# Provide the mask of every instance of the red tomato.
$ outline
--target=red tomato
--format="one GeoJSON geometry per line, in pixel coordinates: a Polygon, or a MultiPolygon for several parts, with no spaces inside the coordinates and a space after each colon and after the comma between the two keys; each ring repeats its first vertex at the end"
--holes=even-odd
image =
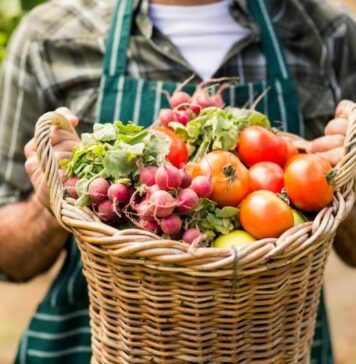
{"type": "Polygon", "coordinates": [[[271,191],[276,193],[280,193],[284,186],[284,172],[282,168],[277,164],[270,162],[262,162],[254,165],[249,169],[250,183],[250,191],[265,190],[271,191]]]}
{"type": "Polygon", "coordinates": [[[324,158],[314,154],[301,154],[292,158],[288,163],[288,165],[285,171],[285,188],[286,186],[288,196],[295,206],[304,211],[317,211],[322,209],[328,205],[332,200],[333,196],[334,188],[333,184],[329,180],[328,175],[332,170],[330,163],[324,158]]]}
{"type": "Polygon", "coordinates": [[[241,160],[249,167],[260,162],[273,162],[283,167],[287,159],[287,144],[283,138],[264,128],[259,126],[249,126],[242,131],[239,138],[238,153],[241,160]]]}
{"type": "Polygon", "coordinates": [[[189,158],[188,151],[186,145],[183,140],[179,137],[171,130],[165,127],[158,127],[151,130],[155,132],[161,133],[168,137],[171,141],[170,150],[166,157],[175,167],[179,168],[183,165],[187,163],[189,158]]]}
{"type": "Polygon", "coordinates": [[[226,151],[214,151],[209,153],[201,160],[199,164],[204,175],[211,177],[213,188],[213,190],[209,198],[218,203],[219,206],[237,206],[249,192],[249,176],[248,171],[236,155],[226,151]]]}
{"type": "Polygon", "coordinates": [[[293,226],[294,220],[292,209],[281,199],[273,193],[269,191],[256,191],[252,193],[242,202],[240,212],[240,222],[245,231],[249,233],[257,239],[272,238],[277,238],[285,231],[293,226]]]}

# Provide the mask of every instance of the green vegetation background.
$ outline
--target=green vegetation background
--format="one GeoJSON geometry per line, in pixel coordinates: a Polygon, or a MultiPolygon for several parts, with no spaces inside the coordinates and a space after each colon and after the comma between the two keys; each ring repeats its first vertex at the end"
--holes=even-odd
{"type": "Polygon", "coordinates": [[[6,46],[9,40],[11,34],[21,19],[26,13],[28,11],[37,5],[44,2],[46,0],[0,0],[0,64],[5,57],[6,51],[6,46]]]}

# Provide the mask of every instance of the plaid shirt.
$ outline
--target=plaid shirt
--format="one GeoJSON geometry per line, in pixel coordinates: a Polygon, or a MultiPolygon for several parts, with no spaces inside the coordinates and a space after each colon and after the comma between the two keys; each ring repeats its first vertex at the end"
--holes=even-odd
{"type": "MultiPolygon", "coordinates": [[[[33,136],[35,123],[41,114],[64,105],[72,109],[81,119],[80,132],[89,131],[94,121],[107,34],[116,0],[53,0],[39,7],[27,16],[14,34],[2,69],[0,86],[0,206],[19,200],[31,192],[31,185],[24,168],[24,146],[33,136]]],[[[287,60],[296,83],[302,110],[304,114],[307,138],[321,135],[326,122],[332,117],[337,101],[343,98],[356,99],[356,21],[344,11],[320,0],[269,0],[268,4],[278,33],[285,49],[287,60]]],[[[127,72],[131,75],[149,80],[182,81],[191,75],[194,71],[170,40],[152,26],[148,14],[148,1],[136,0],[134,27],[129,47],[127,72]]],[[[231,7],[232,14],[241,25],[251,28],[250,35],[232,47],[214,76],[238,76],[241,83],[267,79],[266,61],[261,48],[259,31],[250,17],[244,0],[235,0],[231,7]]]]}

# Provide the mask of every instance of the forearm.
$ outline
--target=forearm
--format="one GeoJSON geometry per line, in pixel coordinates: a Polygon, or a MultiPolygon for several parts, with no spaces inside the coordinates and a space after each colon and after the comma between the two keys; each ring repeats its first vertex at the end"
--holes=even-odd
{"type": "Polygon", "coordinates": [[[58,256],[63,247],[69,234],[61,227],[50,213],[34,196],[25,201],[9,205],[0,210],[0,270],[12,279],[19,281],[25,281],[45,271],[51,266],[58,256]]]}
{"type": "Polygon", "coordinates": [[[356,267],[356,204],[347,219],[341,224],[337,232],[334,243],[334,248],[339,257],[347,264],[353,267],[356,267]]]}

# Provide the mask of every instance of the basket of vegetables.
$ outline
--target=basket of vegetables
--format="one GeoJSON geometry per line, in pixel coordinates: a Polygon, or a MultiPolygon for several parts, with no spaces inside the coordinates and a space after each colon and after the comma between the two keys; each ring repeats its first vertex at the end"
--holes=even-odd
{"type": "Polygon", "coordinates": [[[300,153],[294,143],[302,148],[304,141],[291,142],[295,137],[272,129],[266,116],[251,109],[225,108],[221,105],[202,107],[185,100],[173,110],[162,110],[158,122],[148,130],[132,123],[95,124],[93,133],[83,134],[81,144],[74,150],[72,158],[61,162],[61,166],[55,161],[50,141],[50,129],[53,125],[71,131],[70,123],[57,113],[47,113],[38,121],[35,135],[39,159],[50,189],[52,209],[60,224],[75,236],[81,253],[84,274],[89,288],[93,357],[93,363],[308,363],[324,268],[337,227],[350,211],[354,203],[354,183],[356,160],[356,106],[352,103],[343,115],[350,123],[345,143],[346,153],[341,163],[334,168],[319,156],[300,153]],[[63,182],[59,174],[59,167],[66,169],[67,179],[63,182]]]}

